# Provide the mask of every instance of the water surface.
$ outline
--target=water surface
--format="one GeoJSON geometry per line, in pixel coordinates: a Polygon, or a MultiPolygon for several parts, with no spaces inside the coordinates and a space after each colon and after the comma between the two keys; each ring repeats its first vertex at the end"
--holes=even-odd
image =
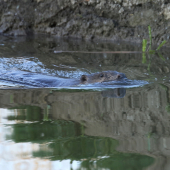
{"type": "Polygon", "coordinates": [[[40,36],[34,37],[22,37],[18,38],[6,37],[1,37],[0,44],[0,64],[1,74],[10,70],[24,71],[34,73],[65,78],[79,78],[83,74],[87,74],[109,70],[115,70],[125,73],[128,78],[133,81],[132,86],[110,85],[109,89],[105,87],[109,84],[104,84],[104,87],[88,86],[91,88],[85,88],[81,86],[77,88],[25,88],[24,84],[1,80],[0,87],[0,167],[11,170],[16,169],[49,169],[53,170],[82,169],[113,169],[118,170],[131,169],[138,170],[142,169],[157,170],[166,170],[170,168],[169,160],[170,150],[169,139],[170,141],[170,126],[169,121],[170,117],[169,78],[169,49],[164,48],[161,54],[151,55],[147,54],[144,56],[140,53],[108,53],[108,51],[141,51],[141,45],[119,42],[85,42],[78,40],[62,39],[40,36]],[[83,53],[80,51],[87,51],[88,53],[83,53]],[[94,51],[99,53],[90,53],[94,51]]]}

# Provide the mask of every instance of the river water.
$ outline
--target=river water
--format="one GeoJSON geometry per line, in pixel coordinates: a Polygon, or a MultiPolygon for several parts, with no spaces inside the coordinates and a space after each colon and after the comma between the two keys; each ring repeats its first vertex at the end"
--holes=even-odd
{"type": "Polygon", "coordinates": [[[96,170],[140,170],[144,169],[151,170],[166,170],[170,169],[170,91],[169,70],[170,66],[169,55],[170,49],[165,48],[158,54],[142,54],[134,51],[141,51],[142,47],[141,44],[132,44],[128,42],[87,42],[79,40],[69,39],[60,39],[42,36],[31,37],[0,37],[0,69],[1,74],[9,70],[16,71],[16,70],[65,78],[80,78],[81,75],[86,74],[109,70],[116,70],[120,72],[125,73],[127,77],[135,82],[135,86],[119,87],[109,88],[105,87],[97,88],[93,87],[87,88],[82,87],[76,88],[28,88],[23,85],[8,81],[0,80],[0,168],[7,170],[72,170],[96,170]],[[121,53],[112,53],[116,51],[121,51],[121,53]],[[128,53],[125,51],[133,51],[128,53]]]}

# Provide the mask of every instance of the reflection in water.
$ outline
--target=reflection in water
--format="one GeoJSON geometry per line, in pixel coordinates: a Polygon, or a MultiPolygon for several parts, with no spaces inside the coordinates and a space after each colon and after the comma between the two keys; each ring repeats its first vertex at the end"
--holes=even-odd
{"type": "MultiPolygon", "coordinates": [[[[111,97],[107,94],[112,94],[112,90],[105,94],[99,91],[84,91],[68,90],[58,91],[51,89],[1,90],[0,93],[1,97],[0,106],[4,108],[10,108],[5,119],[3,118],[2,125],[6,123],[5,130],[1,130],[5,136],[4,142],[8,141],[11,144],[1,144],[6,156],[3,156],[3,160],[20,160],[25,159],[34,160],[47,160],[52,164],[57,162],[57,165],[65,166],[60,164],[59,160],[66,161],[68,166],[72,166],[77,170],[79,160],[82,166],[87,165],[87,167],[102,167],[101,163],[103,160],[115,160],[120,167],[128,166],[125,160],[129,163],[131,159],[139,164],[138,159],[143,164],[138,169],[148,165],[152,165],[153,158],[151,162],[150,157],[146,157],[150,163],[143,163],[148,161],[141,157],[143,155],[150,155],[155,157],[155,153],[159,144],[162,149],[169,148],[168,142],[168,138],[162,128],[167,129],[168,125],[168,114],[166,113],[167,97],[168,99],[167,91],[161,86],[156,86],[157,92],[149,86],[148,89],[127,89],[125,98],[117,98],[111,97]],[[6,148],[15,151],[14,154],[6,152],[6,148]],[[117,145],[115,138],[121,143],[117,145]],[[94,145],[95,141],[101,144],[94,145]],[[82,151],[86,147],[87,152],[82,151]],[[126,164],[122,164],[122,158],[126,164]],[[145,108],[149,111],[144,112],[145,108]],[[89,152],[88,146],[91,147],[89,152]],[[128,156],[128,153],[133,153],[128,156]],[[163,142],[162,146],[160,140],[163,142]],[[95,149],[96,147],[100,149],[95,149]]],[[[115,93],[120,95],[124,90],[120,89],[113,92],[113,97],[115,93]]],[[[128,165],[136,167],[136,165],[128,165]]],[[[2,115],[4,117],[4,110],[2,115]]]]}
{"type": "Polygon", "coordinates": [[[115,98],[123,98],[124,97],[126,93],[126,89],[124,88],[115,88],[117,89],[107,90],[102,92],[102,96],[104,97],[115,98]]]}
{"type": "MultiPolygon", "coordinates": [[[[15,142],[13,148],[14,155],[21,155],[17,158],[21,159],[40,158],[43,160],[50,160],[55,162],[64,169],[67,169],[66,165],[62,165],[62,161],[69,160],[67,163],[73,170],[76,166],[76,169],[83,169],[81,168],[90,169],[111,169],[120,170],[129,169],[140,170],[150,165],[155,161],[151,157],[138,154],[130,153],[121,153],[115,150],[118,145],[118,141],[111,138],[103,137],[88,136],[84,134],[84,126],[78,123],[70,121],[63,120],[47,121],[42,121],[42,113],[40,108],[33,106],[22,106],[11,110],[8,114],[4,119],[6,122],[6,128],[11,129],[11,133],[6,134],[5,140],[11,140],[15,142]],[[23,144],[21,150],[17,150],[16,146],[21,143],[23,144]],[[29,150],[25,148],[29,146],[29,150]],[[14,122],[11,125],[10,122],[14,122]],[[61,163],[58,162],[60,159],[61,163]]],[[[32,165],[25,162],[25,165],[23,164],[20,166],[32,165]]]]}
{"type": "Polygon", "coordinates": [[[1,72],[11,70],[11,69],[48,75],[65,78],[76,79],[82,75],[109,70],[116,70],[119,72],[125,73],[129,80],[132,80],[137,86],[123,87],[119,84],[114,86],[110,83],[111,89],[103,90],[105,83],[103,83],[103,87],[95,91],[93,86],[88,87],[90,90],[80,88],[79,90],[67,89],[20,89],[14,84],[9,85],[17,89],[11,89],[3,90],[2,88],[9,86],[8,82],[0,82],[0,108],[7,108],[11,110],[0,109],[0,169],[19,170],[50,169],[52,170],[65,169],[128,169],[168,170],[170,166],[170,129],[169,116],[170,104],[169,75],[170,69],[169,50],[165,48],[162,52],[163,60],[156,54],[144,56],[142,64],[142,54],[129,53],[125,54],[91,53],[55,53],[55,51],[140,51],[142,46],[135,46],[129,43],[121,44],[114,42],[110,43],[106,42],[88,42],[57,39],[51,37],[35,36],[34,39],[29,37],[11,38],[1,37],[0,42],[4,46],[0,46],[0,66],[1,72]],[[138,86],[146,84],[141,88],[138,86]],[[153,164],[153,157],[155,161],[153,164]]]}

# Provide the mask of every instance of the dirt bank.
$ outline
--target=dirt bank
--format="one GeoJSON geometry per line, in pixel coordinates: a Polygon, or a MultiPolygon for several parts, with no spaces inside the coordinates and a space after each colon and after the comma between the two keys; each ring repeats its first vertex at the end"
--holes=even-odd
{"type": "Polygon", "coordinates": [[[170,35],[170,4],[168,0],[94,0],[49,0],[18,0],[14,1],[10,0],[0,0],[0,33],[10,35],[27,35],[37,33],[42,33],[51,34],[57,36],[62,36],[75,37],[87,39],[107,39],[111,40],[120,39],[140,42],[144,38],[149,38],[147,25],[151,25],[153,37],[154,42],[160,43],[163,40],[168,40],[170,45],[169,37],[170,35]]]}

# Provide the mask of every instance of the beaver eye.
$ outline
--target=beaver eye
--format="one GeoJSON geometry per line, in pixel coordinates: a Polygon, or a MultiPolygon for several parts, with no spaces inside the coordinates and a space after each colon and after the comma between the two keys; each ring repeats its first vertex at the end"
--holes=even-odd
{"type": "Polygon", "coordinates": [[[117,77],[118,79],[121,78],[121,75],[118,75],[117,77]]]}
{"type": "Polygon", "coordinates": [[[102,73],[101,72],[100,77],[104,77],[104,74],[102,73]]]}

